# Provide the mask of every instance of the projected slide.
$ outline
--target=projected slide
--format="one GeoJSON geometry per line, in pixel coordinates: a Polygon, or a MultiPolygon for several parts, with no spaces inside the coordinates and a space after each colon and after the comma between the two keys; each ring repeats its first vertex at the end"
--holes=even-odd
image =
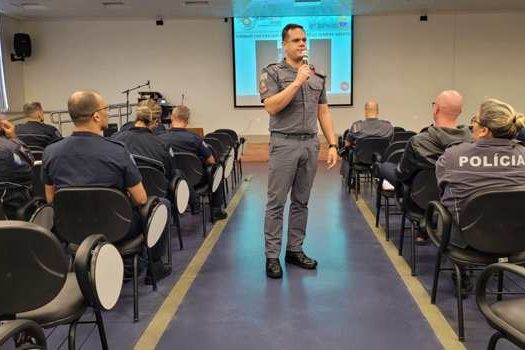
{"type": "Polygon", "coordinates": [[[329,105],[352,105],[352,37],[352,16],[311,16],[309,17],[255,17],[233,18],[234,70],[235,74],[234,84],[235,94],[235,107],[246,107],[261,106],[258,90],[258,80],[262,69],[269,64],[283,61],[284,54],[281,44],[281,30],[287,23],[294,23],[302,25],[306,30],[310,64],[314,65],[316,69],[326,75],[326,86],[329,105]]]}

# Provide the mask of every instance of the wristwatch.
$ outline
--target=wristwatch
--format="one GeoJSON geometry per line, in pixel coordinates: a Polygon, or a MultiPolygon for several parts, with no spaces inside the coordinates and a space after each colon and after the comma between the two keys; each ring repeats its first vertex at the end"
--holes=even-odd
{"type": "Polygon", "coordinates": [[[330,144],[329,143],[328,148],[337,148],[337,145],[335,144],[330,144]]]}

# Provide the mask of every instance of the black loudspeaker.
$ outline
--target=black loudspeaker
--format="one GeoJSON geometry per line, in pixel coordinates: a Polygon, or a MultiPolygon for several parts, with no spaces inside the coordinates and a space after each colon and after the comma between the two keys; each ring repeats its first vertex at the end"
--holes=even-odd
{"type": "Polygon", "coordinates": [[[13,43],[15,54],[11,54],[11,61],[24,61],[24,59],[31,56],[31,50],[32,52],[31,44],[31,40],[29,34],[25,33],[14,33],[14,39],[13,43]]]}

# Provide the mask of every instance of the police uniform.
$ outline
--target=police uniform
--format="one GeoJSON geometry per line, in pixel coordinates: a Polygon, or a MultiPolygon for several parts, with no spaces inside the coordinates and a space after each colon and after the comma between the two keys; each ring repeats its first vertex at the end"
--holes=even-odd
{"type": "Polygon", "coordinates": [[[8,139],[4,136],[0,136],[0,201],[9,219],[15,219],[16,210],[31,199],[32,177],[32,172],[33,158],[25,146],[20,140],[14,139],[8,139]]]}
{"type": "MultiPolygon", "coordinates": [[[[78,187],[90,186],[115,188],[123,191],[136,185],[142,181],[141,175],[130,154],[122,143],[114,140],[108,139],[91,132],[75,132],[70,136],[50,145],[45,149],[43,157],[43,168],[42,175],[44,184],[53,185],[57,188],[78,187]]],[[[140,234],[140,218],[135,210],[132,225],[128,236],[134,236],[140,234]]]]}
{"type": "Polygon", "coordinates": [[[16,134],[26,145],[30,146],[34,146],[44,148],[48,145],[62,138],[62,136],[58,130],[54,127],[50,125],[43,123],[35,121],[29,121],[24,124],[20,124],[15,127],[16,134]]]}
{"type": "MultiPolygon", "coordinates": [[[[451,214],[456,224],[461,225],[459,219],[467,198],[481,189],[521,186],[525,183],[525,146],[516,140],[497,138],[477,140],[474,144],[470,142],[454,145],[447,149],[436,163],[436,175],[441,194],[441,201],[451,214]]],[[[451,243],[461,247],[466,247],[465,243],[456,231],[452,231],[451,243]]]]}
{"type": "Polygon", "coordinates": [[[159,135],[159,138],[165,142],[171,147],[174,152],[186,152],[196,154],[200,158],[203,163],[213,154],[210,149],[204,141],[198,135],[194,134],[183,128],[171,128],[165,133],[159,135]]]}
{"type": "MultiPolygon", "coordinates": [[[[300,88],[287,106],[275,115],[270,116],[269,128],[271,135],[269,157],[268,196],[265,217],[265,253],[267,258],[278,258],[280,254],[282,233],[284,205],[291,188],[291,200],[288,233],[287,251],[296,252],[302,252],[302,245],[304,240],[307,221],[308,210],[307,206],[313,181],[317,170],[318,156],[320,145],[317,136],[318,108],[319,104],[326,104],[325,76],[311,68],[315,72],[300,88]]],[[[297,75],[297,70],[284,61],[277,64],[272,64],[264,68],[260,78],[259,89],[261,101],[278,93],[283,90],[294,81],[297,75]]]]}
{"type": "Polygon", "coordinates": [[[128,130],[114,135],[113,139],[124,143],[131,154],[142,156],[161,162],[164,166],[166,178],[171,179],[173,176],[173,152],[167,144],[154,135],[153,131],[145,127],[133,127],[128,130]]]}

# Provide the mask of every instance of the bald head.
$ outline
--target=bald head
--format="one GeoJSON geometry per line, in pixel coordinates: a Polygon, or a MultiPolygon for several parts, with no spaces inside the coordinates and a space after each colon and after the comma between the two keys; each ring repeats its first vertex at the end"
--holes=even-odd
{"type": "Polygon", "coordinates": [[[463,98],[457,91],[453,90],[447,90],[442,92],[436,97],[435,101],[434,112],[435,116],[440,118],[444,118],[455,121],[462,112],[463,98]]]}
{"type": "Polygon", "coordinates": [[[365,104],[365,117],[368,118],[377,118],[378,114],[378,104],[374,101],[370,100],[372,101],[367,101],[365,104]]]}
{"type": "Polygon", "coordinates": [[[94,112],[102,106],[103,102],[102,96],[98,93],[94,91],[84,90],[74,92],[69,98],[68,101],[68,111],[70,115],[72,120],[75,125],[84,123],[90,120],[94,112]]]}

